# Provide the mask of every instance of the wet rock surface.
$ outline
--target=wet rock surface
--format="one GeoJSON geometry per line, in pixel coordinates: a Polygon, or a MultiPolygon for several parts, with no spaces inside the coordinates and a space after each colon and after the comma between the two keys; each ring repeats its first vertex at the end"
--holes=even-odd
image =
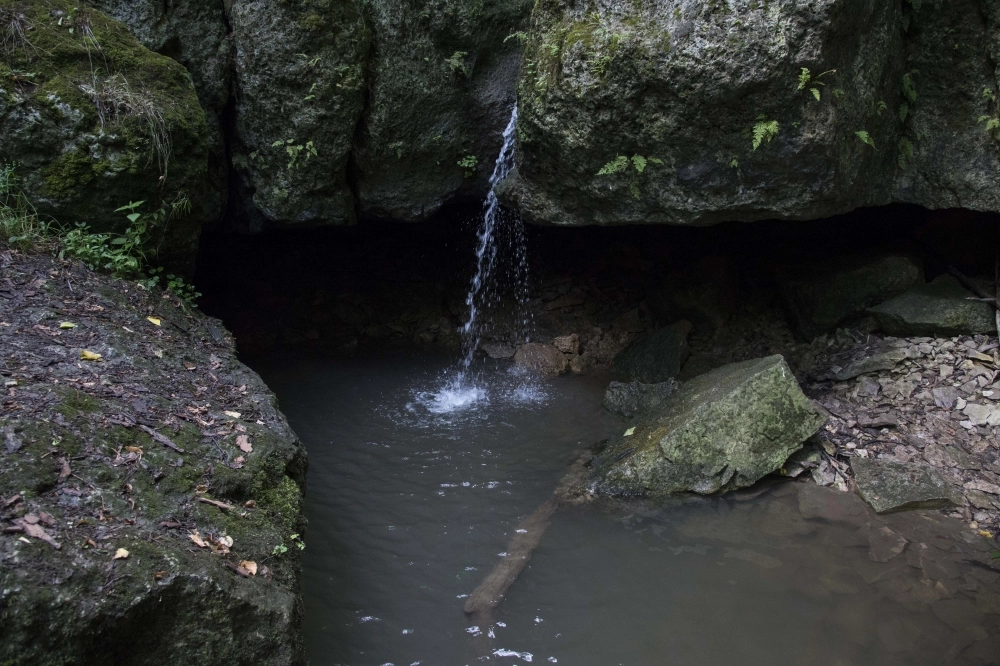
{"type": "Polygon", "coordinates": [[[792,373],[780,356],[775,356],[726,366],[686,382],[655,411],[648,414],[621,437],[609,444],[593,461],[592,486],[597,492],[618,495],[664,496],[681,492],[713,493],[747,487],[777,469],[822,425],[823,419],[802,393],[792,373]]]}
{"type": "Polygon", "coordinates": [[[0,372],[5,386],[0,413],[0,591],[0,661],[12,663],[120,664],[188,664],[205,659],[232,664],[303,664],[299,547],[305,525],[301,509],[306,467],[305,453],[260,378],[236,360],[232,339],[218,321],[209,319],[167,294],[145,292],[135,284],[96,275],[76,264],[0,251],[0,372]]]}
{"type": "Polygon", "coordinates": [[[568,369],[568,362],[564,354],[554,346],[540,343],[528,343],[519,347],[514,356],[514,366],[524,371],[535,373],[551,377],[560,375],[568,369]]]}

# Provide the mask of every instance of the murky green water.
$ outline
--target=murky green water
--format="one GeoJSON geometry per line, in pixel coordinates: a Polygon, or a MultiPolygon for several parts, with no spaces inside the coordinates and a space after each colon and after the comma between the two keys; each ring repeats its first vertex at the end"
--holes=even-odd
{"type": "Polygon", "coordinates": [[[604,381],[569,377],[527,388],[498,369],[485,375],[482,400],[463,410],[434,415],[428,394],[439,386],[450,359],[399,354],[333,359],[301,354],[256,363],[310,454],[304,586],[308,651],[313,666],[425,665],[558,663],[576,666],[851,664],[1000,664],[1000,569],[968,528],[928,512],[878,518],[856,497],[806,484],[782,482],[756,498],[697,499],[668,508],[637,504],[580,507],[558,511],[533,558],[488,626],[477,626],[462,613],[464,599],[499,561],[518,522],[548,498],[577,451],[602,439],[621,425],[600,407],[604,381]]]}

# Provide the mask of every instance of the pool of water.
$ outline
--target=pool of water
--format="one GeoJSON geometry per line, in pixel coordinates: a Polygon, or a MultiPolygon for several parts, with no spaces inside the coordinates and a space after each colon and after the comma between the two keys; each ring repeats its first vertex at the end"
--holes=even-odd
{"type": "Polygon", "coordinates": [[[668,506],[639,503],[602,503],[559,509],[525,571],[490,618],[469,619],[462,610],[467,597],[502,558],[519,522],[547,500],[577,453],[615,432],[623,425],[600,406],[605,381],[594,377],[566,377],[542,383],[527,382],[496,366],[480,368],[478,380],[453,394],[442,393],[453,359],[402,353],[333,358],[302,353],[255,362],[310,454],[304,581],[306,646],[313,666],[384,666],[555,663],[583,666],[770,664],[1000,664],[1000,571],[984,542],[962,524],[925,511],[878,518],[855,496],[804,483],[784,482],[725,498],[683,500],[668,506]]]}

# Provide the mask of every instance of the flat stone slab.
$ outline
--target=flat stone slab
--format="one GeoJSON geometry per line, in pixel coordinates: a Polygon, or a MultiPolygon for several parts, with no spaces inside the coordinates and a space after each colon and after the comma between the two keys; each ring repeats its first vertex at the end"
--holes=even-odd
{"type": "Polygon", "coordinates": [[[917,509],[936,509],[962,505],[962,500],[956,490],[934,469],[925,465],[855,457],[851,462],[858,494],[879,513],[917,509]]]}
{"type": "Polygon", "coordinates": [[[881,330],[890,335],[903,337],[912,336],[932,336],[949,337],[961,335],[996,334],[994,310],[988,304],[967,299],[975,295],[966,289],[951,275],[943,275],[928,284],[918,285],[891,299],[869,310],[876,320],[881,330]]]}
{"type": "Polygon", "coordinates": [[[802,391],[781,355],[724,366],[683,384],[658,407],[610,443],[594,458],[591,486],[594,491],[606,494],[660,497],[683,492],[708,494],[746,487],[781,467],[803,442],[817,431],[825,421],[802,391]]]}

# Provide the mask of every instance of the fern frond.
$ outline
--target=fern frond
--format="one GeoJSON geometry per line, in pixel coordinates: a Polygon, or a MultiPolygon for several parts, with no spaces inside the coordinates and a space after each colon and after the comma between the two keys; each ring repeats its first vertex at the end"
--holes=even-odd
{"type": "Polygon", "coordinates": [[[864,130],[855,131],[855,135],[865,144],[869,145],[874,149],[876,148],[875,144],[873,140],[868,132],[864,130]]]}
{"type": "Polygon", "coordinates": [[[752,133],[753,138],[752,143],[754,152],[764,143],[768,143],[777,136],[779,129],[779,124],[777,120],[766,121],[763,117],[759,117],[759,121],[754,125],[752,133]]]}
{"type": "Polygon", "coordinates": [[[880,100],[877,104],[876,108],[876,112],[879,117],[881,117],[888,107],[884,101],[880,100]]]}
{"type": "Polygon", "coordinates": [[[798,79],[798,90],[804,90],[811,81],[812,79],[811,73],[809,68],[802,67],[798,79]]]}
{"type": "Polygon", "coordinates": [[[899,117],[901,122],[905,122],[909,114],[909,106],[906,102],[902,102],[899,108],[899,117]]]}
{"type": "Polygon", "coordinates": [[[660,165],[664,164],[662,159],[650,156],[649,158],[648,156],[648,161],[654,164],[660,165]]]}
{"type": "Polygon", "coordinates": [[[627,157],[623,155],[618,155],[616,159],[604,165],[597,174],[598,176],[609,175],[623,172],[628,167],[629,161],[627,157]]]}
{"type": "Polygon", "coordinates": [[[913,72],[909,72],[903,75],[902,82],[904,96],[910,104],[915,103],[918,97],[915,83],[912,76],[913,72]]]}
{"type": "Polygon", "coordinates": [[[985,86],[983,90],[982,97],[987,100],[992,102],[996,102],[996,94],[989,86],[985,86]]]}
{"type": "Polygon", "coordinates": [[[821,99],[821,94],[818,88],[814,87],[810,89],[810,91],[813,96],[816,100],[816,101],[820,101],[821,99]]]}
{"type": "Polygon", "coordinates": [[[647,166],[647,159],[643,156],[636,154],[631,159],[632,162],[635,169],[638,174],[642,174],[647,166]]]}

